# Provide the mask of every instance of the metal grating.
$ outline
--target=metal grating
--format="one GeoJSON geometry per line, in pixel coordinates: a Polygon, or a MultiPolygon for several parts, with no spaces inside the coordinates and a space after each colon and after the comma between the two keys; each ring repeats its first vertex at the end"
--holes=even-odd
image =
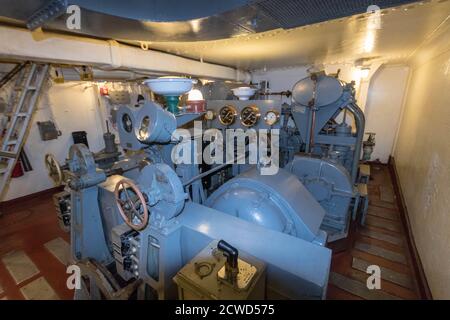
{"type": "Polygon", "coordinates": [[[322,22],[329,20],[346,17],[357,14],[366,13],[368,7],[375,4],[382,9],[415,2],[414,0],[357,0],[263,0],[261,1],[255,1],[254,5],[261,9],[266,14],[275,20],[284,28],[292,28],[322,22]]]}

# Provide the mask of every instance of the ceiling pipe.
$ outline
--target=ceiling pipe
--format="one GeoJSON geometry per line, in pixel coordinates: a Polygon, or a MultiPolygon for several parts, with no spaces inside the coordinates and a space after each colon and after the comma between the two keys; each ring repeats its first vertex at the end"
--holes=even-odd
{"type": "Polygon", "coordinates": [[[174,55],[150,50],[146,50],[121,44],[115,41],[108,41],[54,33],[38,30],[33,32],[20,28],[0,26],[0,43],[4,43],[0,48],[0,59],[29,60],[60,64],[83,65],[88,65],[100,68],[104,70],[124,70],[147,74],[166,74],[190,76],[215,80],[228,80],[248,83],[251,79],[250,73],[246,71],[184,58],[174,55]]]}

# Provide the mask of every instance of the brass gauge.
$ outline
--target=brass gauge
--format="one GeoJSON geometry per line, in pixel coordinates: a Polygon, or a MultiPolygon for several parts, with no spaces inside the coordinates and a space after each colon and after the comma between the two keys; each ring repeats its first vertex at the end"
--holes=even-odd
{"type": "Polygon", "coordinates": [[[227,105],[220,109],[218,117],[219,121],[222,125],[229,126],[233,124],[234,123],[237,116],[237,112],[235,108],[234,107],[230,105],[227,105]]]}
{"type": "Polygon", "coordinates": [[[256,125],[261,115],[258,107],[254,105],[250,105],[250,106],[245,107],[241,112],[240,116],[241,124],[246,127],[252,127],[256,125]]]}
{"type": "Polygon", "coordinates": [[[264,118],[265,122],[268,126],[272,126],[276,124],[279,121],[280,117],[280,113],[274,110],[269,110],[266,114],[264,118]]]}

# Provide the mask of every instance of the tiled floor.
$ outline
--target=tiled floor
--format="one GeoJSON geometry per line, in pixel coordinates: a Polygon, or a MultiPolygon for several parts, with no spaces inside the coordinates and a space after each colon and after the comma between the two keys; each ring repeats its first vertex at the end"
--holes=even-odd
{"type": "Polygon", "coordinates": [[[370,201],[368,214],[365,228],[356,223],[352,224],[352,231],[349,237],[342,243],[335,245],[328,291],[328,299],[418,299],[419,295],[402,224],[388,167],[381,165],[371,165],[371,178],[368,188],[370,201]],[[365,284],[369,275],[366,271],[369,265],[378,265],[381,270],[381,290],[369,290],[365,284]]]}
{"type": "MultiPolygon", "coordinates": [[[[328,299],[418,299],[416,284],[412,271],[410,259],[388,170],[386,166],[372,166],[372,178],[369,184],[370,205],[366,228],[354,224],[348,238],[339,244],[334,244],[335,250],[332,263],[332,270],[328,292],[328,299]],[[369,265],[379,265],[382,273],[381,290],[367,290],[366,283],[368,275],[365,271],[369,265]]],[[[4,210],[0,218],[0,299],[72,299],[74,293],[66,288],[66,268],[69,236],[60,230],[51,196],[45,196],[40,198],[24,202],[4,210]]]]}
{"type": "Polygon", "coordinates": [[[67,260],[68,244],[69,239],[67,234],[59,229],[54,206],[51,195],[23,202],[3,210],[0,216],[0,299],[69,299],[73,298],[73,293],[65,287],[67,277],[65,264],[67,260]]]}

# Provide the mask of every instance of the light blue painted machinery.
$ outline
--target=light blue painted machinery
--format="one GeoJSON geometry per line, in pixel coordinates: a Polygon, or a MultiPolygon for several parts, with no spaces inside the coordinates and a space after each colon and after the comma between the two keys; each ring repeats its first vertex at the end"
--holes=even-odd
{"type": "Polygon", "coordinates": [[[356,104],[353,84],[347,84],[334,77],[328,76],[323,73],[318,73],[299,81],[292,90],[292,98],[291,115],[305,144],[302,154],[296,154],[286,167],[290,172],[294,173],[326,211],[326,215],[322,225],[322,230],[326,231],[329,236],[329,241],[338,240],[347,236],[352,208],[352,204],[357,207],[357,189],[355,185],[358,181],[358,175],[365,125],[364,113],[356,104]]]}
{"type": "Polygon", "coordinates": [[[239,101],[235,100],[208,101],[208,112],[204,114],[187,113],[174,115],[158,104],[150,101],[139,107],[123,106],[116,113],[121,146],[127,153],[108,168],[100,169],[91,152],[83,145],[72,145],[65,169],[65,181],[71,193],[72,211],[71,236],[72,259],[82,268],[84,279],[83,288],[76,291],[76,298],[141,299],[173,299],[194,296],[208,298],[217,296],[211,292],[227,292],[227,298],[252,297],[299,299],[325,299],[332,252],[326,248],[327,241],[344,237],[348,229],[350,207],[354,195],[354,169],[358,164],[365,118],[355,104],[351,87],[324,75],[317,75],[300,82],[293,89],[293,104],[281,106],[270,100],[239,101]],[[264,129],[277,128],[281,130],[280,149],[286,165],[274,176],[261,175],[261,166],[236,165],[173,164],[170,157],[175,146],[185,142],[172,134],[177,127],[190,128],[192,120],[201,119],[205,126],[224,130],[231,126],[246,128],[258,127],[264,129]],[[343,110],[356,120],[356,134],[352,132],[345,119],[338,123],[339,115],[343,110]],[[261,277],[265,277],[265,286],[259,285],[261,277]],[[294,127],[287,126],[291,117],[294,121],[294,127]]]}

